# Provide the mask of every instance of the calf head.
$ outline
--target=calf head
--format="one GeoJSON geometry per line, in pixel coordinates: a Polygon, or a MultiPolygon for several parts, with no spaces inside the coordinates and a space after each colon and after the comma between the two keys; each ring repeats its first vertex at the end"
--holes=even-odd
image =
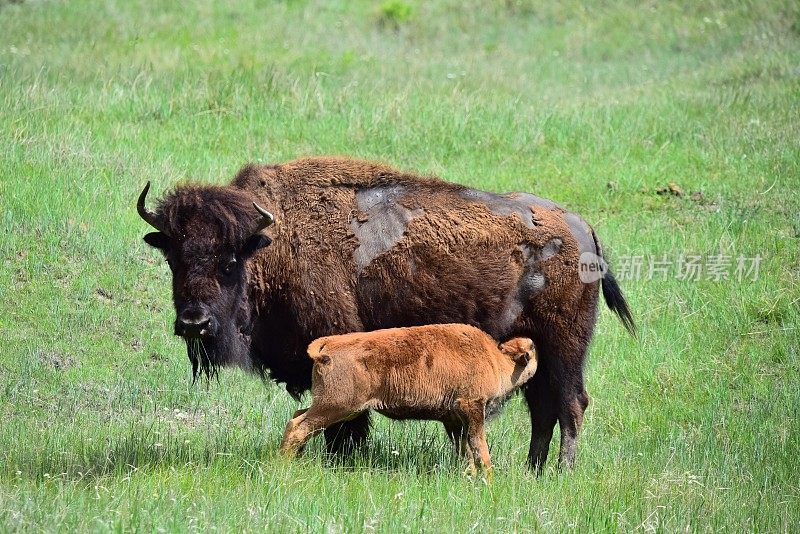
{"type": "Polygon", "coordinates": [[[526,364],[531,360],[535,360],[536,356],[532,339],[519,337],[517,338],[513,338],[503,343],[499,344],[498,348],[513,360],[520,364],[526,364]]]}
{"type": "Polygon", "coordinates": [[[144,235],[145,242],[163,253],[172,272],[172,287],[176,316],[174,333],[185,339],[195,381],[200,373],[209,378],[215,374],[219,366],[229,364],[249,367],[249,336],[252,322],[245,262],[259,250],[269,245],[272,240],[260,232],[274,222],[273,216],[255,203],[247,193],[230,187],[202,186],[183,186],[169,194],[160,201],[155,212],[146,208],[145,203],[149,181],[138,199],[137,209],[141,217],[158,231],[144,235]]]}
{"type": "Polygon", "coordinates": [[[511,378],[512,385],[517,388],[528,381],[536,372],[538,365],[536,353],[531,339],[527,338],[514,338],[502,343],[498,347],[501,352],[510,357],[516,363],[515,368],[511,378]]]}

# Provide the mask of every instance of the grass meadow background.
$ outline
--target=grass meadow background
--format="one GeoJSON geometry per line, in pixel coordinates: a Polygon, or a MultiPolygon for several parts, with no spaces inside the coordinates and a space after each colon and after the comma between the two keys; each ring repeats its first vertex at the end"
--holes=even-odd
{"type": "Polygon", "coordinates": [[[800,355],[798,351],[800,280],[800,7],[797,2],[550,2],[535,0],[417,2],[273,1],[0,1],[0,530],[63,530],[391,532],[589,531],[798,531],[800,527],[800,355]],[[629,256],[677,259],[678,254],[763,256],[757,280],[714,280],[682,281],[673,276],[621,281],[642,333],[636,343],[603,307],[587,366],[588,410],[575,472],[562,474],[555,467],[557,432],[544,476],[537,478],[524,467],[530,429],[526,411],[519,397],[488,428],[497,473],[492,488],[466,479],[437,424],[376,422],[370,445],[351,461],[325,459],[319,439],[303,459],[290,464],[275,454],[285,422],[298,405],[279,387],[230,370],[208,389],[191,386],[184,344],[173,337],[168,267],[141,239],[146,230],[133,205],[146,179],[158,194],[185,180],[224,183],[247,161],[274,162],[320,153],[366,157],[492,191],[524,190],[548,197],[586,216],[603,240],[613,267],[629,256]],[[673,181],[685,194],[656,194],[673,181]]]}

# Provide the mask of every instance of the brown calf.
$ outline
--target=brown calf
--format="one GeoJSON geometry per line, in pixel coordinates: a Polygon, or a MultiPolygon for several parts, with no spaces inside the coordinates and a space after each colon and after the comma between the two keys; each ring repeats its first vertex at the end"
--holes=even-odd
{"type": "Polygon", "coordinates": [[[333,424],[352,419],[366,411],[374,410],[393,419],[427,419],[441,421],[458,450],[469,458],[472,470],[476,461],[489,473],[491,464],[484,428],[485,415],[534,375],[538,365],[531,339],[515,338],[498,345],[489,335],[474,327],[462,324],[446,324],[380,330],[323,337],[311,343],[307,351],[313,361],[312,384],[312,405],[307,409],[298,411],[287,425],[281,446],[283,452],[293,456],[302,449],[310,437],[333,424]]]}

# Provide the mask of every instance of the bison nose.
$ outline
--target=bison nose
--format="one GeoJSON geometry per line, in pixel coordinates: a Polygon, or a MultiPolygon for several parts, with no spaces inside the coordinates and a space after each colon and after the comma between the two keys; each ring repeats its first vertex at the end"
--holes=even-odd
{"type": "Polygon", "coordinates": [[[187,337],[197,337],[206,336],[211,334],[211,318],[206,316],[196,317],[189,317],[181,316],[176,321],[175,333],[180,336],[187,337]]]}

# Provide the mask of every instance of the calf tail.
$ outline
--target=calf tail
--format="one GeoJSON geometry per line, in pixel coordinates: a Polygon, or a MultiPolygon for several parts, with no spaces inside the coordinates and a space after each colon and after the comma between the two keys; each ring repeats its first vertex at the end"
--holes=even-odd
{"type": "Polygon", "coordinates": [[[597,254],[603,261],[605,267],[601,281],[602,294],[609,309],[617,315],[628,332],[636,339],[638,338],[636,325],[635,324],[627,302],[618,283],[609,266],[603,257],[601,245],[593,229],[592,234],[596,246],[597,254]]]}

